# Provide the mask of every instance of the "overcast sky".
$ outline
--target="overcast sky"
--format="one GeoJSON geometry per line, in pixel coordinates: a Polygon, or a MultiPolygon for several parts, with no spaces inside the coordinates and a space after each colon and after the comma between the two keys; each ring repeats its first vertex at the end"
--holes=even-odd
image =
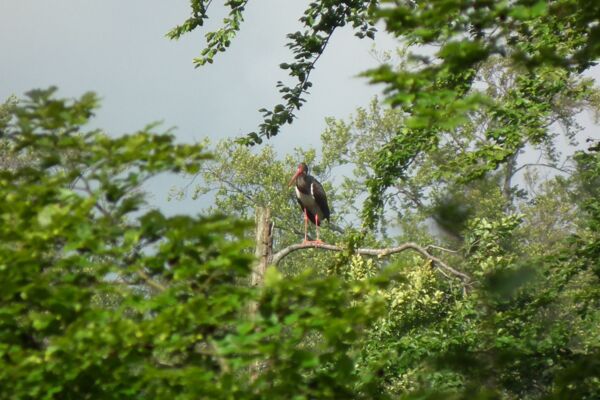
{"type": "MultiPolygon", "coordinates": [[[[153,121],[163,121],[165,128],[176,127],[175,133],[181,141],[197,141],[204,137],[216,139],[241,135],[255,129],[260,121],[259,107],[269,108],[280,102],[275,85],[277,80],[286,80],[285,72],[277,68],[280,63],[291,59],[285,35],[300,28],[298,20],[308,2],[295,0],[263,0],[249,2],[241,33],[227,52],[219,54],[214,64],[195,70],[191,61],[202,49],[204,37],[201,31],[185,36],[180,41],[169,41],[164,34],[189,16],[189,0],[100,0],[0,0],[0,100],[12,94],[20,96],[28,90],[56,85],[61,96],[73,97],[90,90],[98,93],[103,100],[93,124],[112,134],[132,132],[153,121]]],[[[307,103],[298,114],[299,118],[271,142],[283,153],[295,147],[310,144],[317,146],[326,116],[346,117],[359,106],[364,106],[380,90],[356,75],[378,64],[370,53],[373,41],[356,39],[349,28],[335,32],[326,55],[320,59],[312,78],[314,85],[307,103]]],[[[166,179],[154,190],[161,205],[172,182],[166,179]]],[[[393,41],[382,37],[377,42],[380,49],[393,48],[393,41]]],[[[210,19],[209,26],[218,26],[222,14],[210,19]]]]}
{"type": "MultiPolygon", "coordinates": [[[[0,0],[0,101],[12,94],[21,95],[28,90],[57,85],[62,96],[73,97],[92,89],[102,97],[102,105],[93,124],[114,135],[135,131],[150,122],[163,121],[165,128],[176,127],[175,133],[181,141],[192,142],[208,136],[214,140],[241,135],[256,128],[260,120],[259,108],[272,106],[281,102],[274,83],[287,77],[278,67],[280,63],[291,59],[284,35],[299,29],[298,20],[308,1],[294,0],[262,0],[249,2],[242,31],[227,52],[219,54],[214,65],[193,69],[192,59],[203,49],[203,32],[193,33],[176,42],[165,39],[165,33],[189,16],[189,0],[102,0],[0,0]]],[[[359,106],[364,106],[380,90],[356,75],[378,63],[370,54],[373,41],[356,39],[349,28],[336,32],[312,76],[314,85],[307,103],[298,114],[298,119],[271,142],[282,154],[297,146],[318,145],[326,116],[345,118],[359,106]]],[[[189,202],[166,204],[168,189],[175,181],[166,178],[153,183],[154,202],[169,213],[196,210],[200,204],[189,202]]],[[[381,34],[376,40],[379,50],[393,49],[394,41],[381,34]]],[[[585,118],[589,136],[597,133],[590,119],[585,118]]],[[[216,15],[207,26],[219,26],[221,15],[216,15]]]]}
{"type": "MultiPolygon", "coordinates": [[[[3,98],[12,93],[19,95],[32,88],[58,85],[62,95],[75,96],[89,90],[97,91],[104,101],[97,118],[98,125],[113,133],[132,131],[151,121],[162,120],[168,126],[177,126],[181,140],[195,140],[205,136],[213,138],[238,135],[254,129],[261,120],[257,108],[272,106],[280,100],[274,84],[287,76],[277,66],[291,57],[285,45],[285,34],[298,28],[297,18],[301,15],[306,2],[295,0],[263,0],[250,2],[241,34],[226,53],[219,54],[215,64],[198,69],[193,69],[192,58],[198,55],[203,45],[203,32],[197,32],[178,41],[165,39],[165,32],[189,16],[188,0],[171,1],[145,0],[116,1],[56,0],[0,0],[0,46],[3,61],[0,65],[0,94],[3,98]]],[[[356,39],[349,30],[336,32],[328,52],[321,59],[313,76],[315,85],[309,103],[299,113],[300,118],[294,126],[286,128],[277,145],[298,144],[310,137],[318,137],[325,115],[345,116],[357,106],[363,105],[379,90],[355,75],[377,63],[368,52],[373,41],[356,39]]],[[[214,18],[211,25],[217,25],[221,18],[214,18]]]]}

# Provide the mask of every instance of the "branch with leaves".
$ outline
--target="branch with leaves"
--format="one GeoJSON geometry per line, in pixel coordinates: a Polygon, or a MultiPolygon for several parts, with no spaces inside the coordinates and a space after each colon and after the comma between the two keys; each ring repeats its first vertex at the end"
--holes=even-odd
{"type": "Polygon", "coordinates": [[[240,138],[239,142],[248,145],[261,144],[263,138],[269,138],[278,134],[282,126],[286,124],[291,124],[296,117],[294,113],[301,108],[305,101],[304,97],[313,84],[309,81],[310,75],[319,59],[324,52],[335,30],[348,24],[352,24],[353,28],[357,31],[355,35],[360,38],[374,38],[375,30],[370,14],[376,1],[368,0],[354,0],[350,1],[325,3],[313,1],[300,19],[306,31],[291,33],[286,36],[290,40],[287,45],[292,51],[294,55],[294,62],[280,64],[280,69],[289,70],[289,76],[298,80],[295,85],[289,86],[280,81],[276,84],[285,103],[276,105],[272,110],[263,108],[259,110],[263,115],[263,121],[259,126],[258,132],[251,132],[246,137],[240,138]]]}
{"type": "MultiPolygon", "coordinates": [[[[247,136],[240,138],[239,142],[248,145],[262,144],[263,139],[277,135],[283,125],[292,123],[296,117],[294,113],[300,109],[305,100],[304,98],[312,84],[309,80],[310,75],[319,59],[324,52],[335,29],[351,24],[358,38],[374,38],[376,29],[373,25],[372,12],[379,1],[371,0],[348,0],[328,2],[317,1],[311,2],[299,20],[303,25],[304,31],[299,31],[286,35],[289,40],[287,46],[292,50],[294,57],[293,62],[280,64],[280,68],[289,71],[289,76],[297,80],[296,84],[288,85],[280,81],[276,84],[282,96],[283,104],[279,104],[270,109],[263,108],[259,110],[263,115],[263,121],[256,132],[251,132],[247,136]]],[[[240,29],[243,15],[249,0],[230,0],[225,2],[225,6],[229,8],[229,12],[220,29],[205,34],[206,44],[199,57],[194,59],[194,65],[197,67],[212,63],[218,52],[223,52],[228,48],[240,29]]],[[[172,29],[167,35],[170,39],[178,39],[183,35],[191,32],[204,25],[204,20],[208,18],[207,10],[212,0],[191,0],[192,16],[182,24],[172,29]]]]}

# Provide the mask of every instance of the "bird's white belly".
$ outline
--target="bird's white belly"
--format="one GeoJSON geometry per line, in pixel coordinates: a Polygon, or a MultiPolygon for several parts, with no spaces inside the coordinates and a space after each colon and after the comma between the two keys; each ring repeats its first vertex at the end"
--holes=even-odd
{"type": "Polygon", "coordinates": [[[297,197],[304,206],[310,213],[314,215],[318,215],[319,219],[322,220],[323,218],[323,213],[322,211],[316,202],[315,198],[311,195],[302,193],[297,187],[295,189],[297,197]]]}

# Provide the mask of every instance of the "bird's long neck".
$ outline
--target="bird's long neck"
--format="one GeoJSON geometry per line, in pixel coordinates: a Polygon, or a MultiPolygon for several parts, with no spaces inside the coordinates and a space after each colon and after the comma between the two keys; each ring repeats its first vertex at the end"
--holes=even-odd
{"type": "Polygon", "coordinates": [[[310,184],[310,177],[306,174],[302,174],[298,176],[296,183],[297,188],[303,191],[305,191],[309,190],[310,184]]]}

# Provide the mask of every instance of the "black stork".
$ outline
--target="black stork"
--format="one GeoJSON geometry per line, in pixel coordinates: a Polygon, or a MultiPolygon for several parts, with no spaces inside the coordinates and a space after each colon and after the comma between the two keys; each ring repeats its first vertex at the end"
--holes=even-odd
{"type": "Polygon", "coordinates": [[[288,184],[290,187],[295,181],[295,190],[296,198],[300,206],[304,213],[305,227],[305,232],[304,243],[308,242],[307,236],[308,224],[309,219],[316,227],[316,232],[317,238],[315,242],[321,243],[319,236],[319,227],[322,221],[330,218],[330,211],[327,200],[326,194],[320,182],[312,176],[308,174],[308,165],[303,162],[298,165],[297,171],[288,184]]]}

